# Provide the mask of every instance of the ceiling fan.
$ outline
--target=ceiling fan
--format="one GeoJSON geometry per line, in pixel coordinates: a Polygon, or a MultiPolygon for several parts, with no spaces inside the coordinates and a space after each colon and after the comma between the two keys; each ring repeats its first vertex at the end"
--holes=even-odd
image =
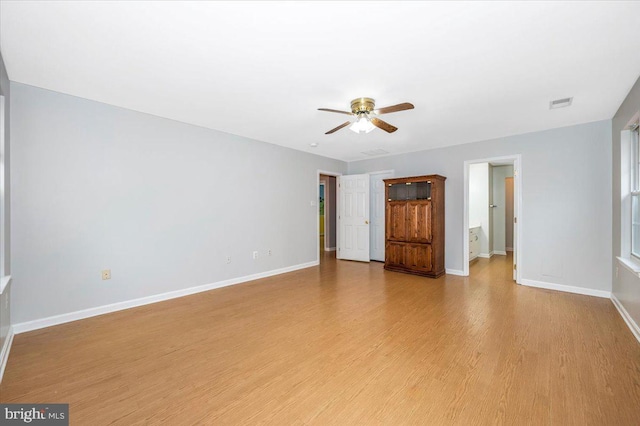
{"type": "Polygon", "coordinates": [[[344,111],[326,108],[318,108],[318,110],[323,111],[338,113],[354,116],[356,121],[348,121],[326,132],[325,134],[331,134],[347,126],[351,125],[350,130],[359,133],[368,133],[376,127],[377,127],[389,133],[395,132],[398,128],[376,117],[379,115],[406,110],[415,108],[411,103],[404,103],[377,109],[375,109],[375,100],[365,97],[355,99],[351,101],[351,112],[344,111]]]}

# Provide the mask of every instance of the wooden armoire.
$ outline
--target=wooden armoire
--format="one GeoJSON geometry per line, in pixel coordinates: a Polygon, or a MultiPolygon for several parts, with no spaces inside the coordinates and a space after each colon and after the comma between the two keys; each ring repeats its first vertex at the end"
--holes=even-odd
{"type": "Polygon", "coordinates": [[[386,210],[385,225],[385,269],[435,278],[445,274],[444,249],[444,222],[445,214],[444,205],[445,177],[438,175],[421,176],[401,178],[385,179],[386,210]]]}

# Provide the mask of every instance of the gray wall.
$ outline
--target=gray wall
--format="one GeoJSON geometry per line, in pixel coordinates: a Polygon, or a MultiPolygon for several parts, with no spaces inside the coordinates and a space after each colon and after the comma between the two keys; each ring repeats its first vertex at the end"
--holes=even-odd
{"type": "Polygon", "coordinates": [[[611,120],[592,123],[413,153],[349,163],[349,173],[363,173],[376,170],[394,169],[397,177],[430,174],[440,174],[447,177],[445,201],[446,214],[445,233],[446,237],[445,260],[447,269],[463,271],[463,238],[467,237],[468,230],[463,230],[463,189],[464,161],[518,154],[522,156],[521,170],[523,210],[519,217],[522,227],[522,279],[607,291],[611,291],[611,209],[608,203],[598,202],[600,196],[607,197],[611,190],[611,120]]]}
{"type": "MultiPolygon", "coordinates": [[[[613,237],[612,246],[613,256],[621,256],[621,172],[620,168],[621,160],[620,147],[621,143],[620,133],[640,108],[640,79],[638,79],[612,120],[612,143],[613,157],[612,161],[613,173],[612,209],[613,213],[612,233],[613,237]]],[[[636,323],[640,326],[640,279],[624,267],[617,267],[618,277],[613,271],[613,293],[636,323]]]]}
{"type": "MultiPolygon", "coordinates": [[[[10,84],[7,72],[0,51],[0,94],[5,97],[5,144],[4,151],[5,195],[5,246],[3,247],[4,255],[4,270],[6,275],[10,275],[11,271],[11,253],[10,249],[11,245],[11,221],[10,213],[11,209],[10,196],[10,126],[10,105],[11,101],[10,90],[10,84]]],[[[9,284],[0,296],[0,349],[4,347],[5,340],[9,331],[11,325],[10,316],[10,296],[12,284],[9,284]]]]}
{"type": "Polygon", "coordinates": [[[311,262],[317,260],[316,240],[317,202],[317,169],[346,172],[346,163],[248,139],[16,83],[11,83],[13,186],[13,323],[18,323],[311,262]],[[102,281],[99,271],[111,268],[112,280],[102,281]],[[251,259],[254,249],[260,252],[258,260],[251,259]]]}

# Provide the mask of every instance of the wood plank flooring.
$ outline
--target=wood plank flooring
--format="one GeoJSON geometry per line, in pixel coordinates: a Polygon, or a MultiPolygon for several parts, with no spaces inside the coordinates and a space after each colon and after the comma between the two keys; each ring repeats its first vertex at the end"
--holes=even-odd
{"type": "Polygon", "coordinates": [[[511,279],[510,258],[499,256],[474,263],[470,277],[447,276],[433,279],[384,271],[380,262],[368,264],[335,260],[335,253],[324,253],[321,266],[15,336],[0,393],[0,402],[70,403],[71,425],[213,424],[217,425],[288,424],[346,425],[485,425],[640,425],[640,347],[609,300],[518,286],[511,279]]]}

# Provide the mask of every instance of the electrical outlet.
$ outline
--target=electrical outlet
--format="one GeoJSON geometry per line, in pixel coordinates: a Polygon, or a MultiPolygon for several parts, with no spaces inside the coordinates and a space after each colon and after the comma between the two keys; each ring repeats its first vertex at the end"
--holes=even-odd
{"type": "Polygon", "coordinates": [[[253,258],[254,260],[258,258],[258,251],[253,251],[253,258]]]}
{"type": "Polygon", "coordinates": [[[267,252],[267,255],[270,256],[272,255],[272,251],[270,248],[267,252]]]}
{"type": "Polygon", "coordinates": [[[111,272],[108,268],[107,270],[102,270],[101,275],[102,273],[102,280],[107,280],[111,279],[111,272]]]}
{"type": "Polygon", "coordinates": [[[231,256],[227,256],[226,259],[226,264],[230,264],[231,262],[231,256]]]}

